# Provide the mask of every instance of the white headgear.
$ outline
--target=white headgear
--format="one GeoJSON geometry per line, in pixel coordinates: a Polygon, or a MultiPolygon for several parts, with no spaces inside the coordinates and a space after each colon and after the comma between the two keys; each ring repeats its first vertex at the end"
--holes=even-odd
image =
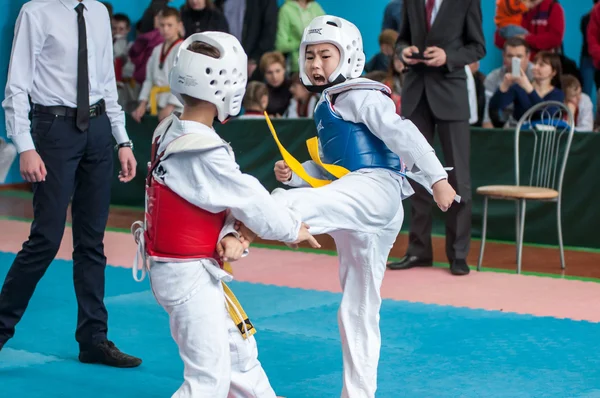
{"type": "Polygon", "coordinates": [[[247,79],[247,56],[237,38],[229,34],[220,32],[205,32],[192,35],[181,44],[173,67],[170,73],[170,82],[171,92],[183,103],[182,94],[212,103],[217,107],[219,121],[223,122],[230,116],[235,116],[240,112],[242,100],[244,95],[247,79]],[[188,46],[194,42],[202,42],[215,47],[220,53],[220,58],[215,58],[188,50],[188,46]]]}
{"type": "Polygon", "coordinates": [[[346,79],[359,77],[362,74],[365,63],[361,33],[355,25],[344,19],[333,16],[326,15],[314,18],[304,31],[299,52],[299,63],[300,77],[303,84],[311,91],[320,91],[332,85],[345,81],[346,79]],[[320,43],[330,43],[336,46],[340,52],[340,62],[337,68],[329,77],[329,84],[324,86],[314,86],[314,90],[305,70],[306,50],[307,45],[319,44],[320,43]]]}

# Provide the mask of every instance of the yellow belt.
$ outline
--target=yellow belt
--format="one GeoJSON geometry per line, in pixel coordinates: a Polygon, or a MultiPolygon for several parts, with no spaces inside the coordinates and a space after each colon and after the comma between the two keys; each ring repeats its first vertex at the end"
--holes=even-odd
{"type": "MultiPolygon", "coordinates": [[[[266,120],[272,135],[277,145],[284,160],[291,170],[306,182],[312,187],[321,187],[333,182],[330,180],[325,180],[312,177],[307,173],[301,163],[290,154],[283,146],[279,140],[268,114],[264,112],[266,120]]],[[[318,137],[313,137],[306,141],[307,146],[311,159],[329,173],[338,179],[349,173],[349,170],[341,166],[323,163],[320,158],[319,149],[318,137]]]]}
{"type": "Polygon", "coordinates": [[[256,333],[256,330],[254,326],[243,309],[241,305],[229,287],[222,281],[224,292],[227,298],[226,303],[227,309],[231,317],[245,340],[256,333]]]}
{"type": "Polygon", "coordinates": [[[170,87],[168,86],[153,86],[153,88],[151,89],[149,101],[150,101],[150,112],[152,116],[154,116],[158,115],[158,109],[157,98],[159,94],[163,93],[170,92],[170,87]]]}

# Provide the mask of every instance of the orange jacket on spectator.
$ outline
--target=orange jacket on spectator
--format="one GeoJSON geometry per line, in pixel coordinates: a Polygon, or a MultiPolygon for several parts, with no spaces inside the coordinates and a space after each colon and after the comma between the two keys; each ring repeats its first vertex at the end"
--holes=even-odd
{"type": "Polygon", "coordinates": [[[520,26],[522,22],[522,18],[524,13],[528,10],[527,6],[520,0],[497,0],[496,4],[496,8],[495,23],[498,29],[510,25],[516,25],[520,26]]]}
{"type": "Polygon", "coordinates": [[[593,61],[594,66],[596,69],[600,69],[600,3],[597,3],[593,8],[591,12],[586,34],[588,46],[588,51],[593,61]]]}
{"type": "MultiPolygon", "coordinates": [[[[565,24],[564,11],[561,5],[555,0],[545,0],[537,6],[531,9],[523,15],[521,26],[528,30],[529,34],[525,35],[525,39],[531,48],[531,60],[537,52],[544,50],[553,50],[561,47],[564,36],[565,28],[565,24]]],[[[496,46],[502,49],[505,41],[496,30],[495,39],[496,46]]]]}

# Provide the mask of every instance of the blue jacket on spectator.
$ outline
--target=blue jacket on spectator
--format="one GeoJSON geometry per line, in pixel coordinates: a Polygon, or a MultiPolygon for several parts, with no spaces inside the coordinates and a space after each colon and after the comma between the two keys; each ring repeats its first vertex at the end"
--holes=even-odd
{"type": "Polygon", "coordinates": [[[514,108],[513,115],[514,119],[518,121],[530,108],[542,102],[549,101],[553,101],[564,102],[564,94],[562,90],[557,88],[556,87],[542,98],[538,94],[534,89],[529,95],[522,87],[517,84],[513,84],[506,93],[502,93],[498,88],[490,100],[489,107],[491,109],[503,109],[512,104],[514,104],[514,108]]]}
{"type": "Polygon", "coordinates": [[[382,31],[386,29],[392,29],[399,32],[401,27],[402,19],[402,14],[403,0],[391,0],[385,8],[382,26],[382,31]]]}

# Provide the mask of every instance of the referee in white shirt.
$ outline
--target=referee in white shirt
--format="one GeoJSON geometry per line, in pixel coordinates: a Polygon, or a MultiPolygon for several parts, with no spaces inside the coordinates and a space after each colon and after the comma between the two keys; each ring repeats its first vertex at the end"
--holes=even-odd
{"type": "Polygon", "coordinates": [[[136,163],[125,128],[124,114],[117,102],[110,21],[106,6],[95,0],[33,0],[23,5],[17,21],[3,107],[6,115],[7,132],[20,154],[20,171],[25,180],[33,183],[34,218],[28,240],[16,257],[7,275],[0,294],[0,349],[14,334],[16,325],[22,317],[38,283],[57,254],[64,232],[68,204],[72,197],[74,283],[78,306],[76,337],[80,347],[79,361],[87,363],[100,363],[117,367],[135,367],[141,364],[140,359],[122,353],[107,338],[107,311],[104,303],[106,258],[104,254],[103,239],[109,211],[111,179],[113,170],[114,136],[121,166],[120,181],[127,182],[135,177],[136,163]],[[30,111],[29,96],[33,104],[31,127],[28,115],[30,111]]]}

